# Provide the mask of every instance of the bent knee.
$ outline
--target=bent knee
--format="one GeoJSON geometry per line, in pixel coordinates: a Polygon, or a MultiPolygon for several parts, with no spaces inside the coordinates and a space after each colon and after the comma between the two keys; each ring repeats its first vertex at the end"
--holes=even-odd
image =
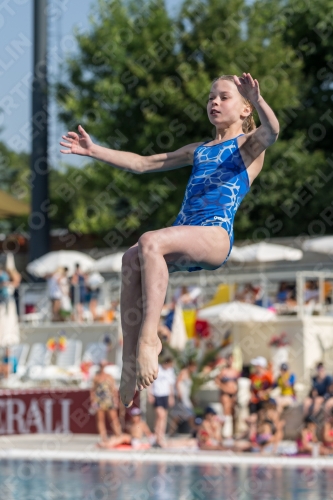
{"type": "Polygon", "coordinates": [[[138,243],[139,248],[142,253],[155,252],[159,250],[159,241],[158,236],[156,231],[150,231],[145,233],[139,238],[138,243]]]}
{"type": "Polygon", "coordinates": [[[126,264],[130,264],[133,260],[137,259],[138,255],[138,246],[134,246],[134,247],[129,248],[124,254],[122,258],[122,263],[126,265],[126,264]]]}
{"type": "Polygon", "coordinates": [[[122,258],[122,278],[126,284],[127,281],[133,283],[133,279],[134,277],[137,281],[141,275],[141,270],[139,257],[138,252],[138,246],[134,246],[136,247],[132,247],[126,251],[122,258]]]}

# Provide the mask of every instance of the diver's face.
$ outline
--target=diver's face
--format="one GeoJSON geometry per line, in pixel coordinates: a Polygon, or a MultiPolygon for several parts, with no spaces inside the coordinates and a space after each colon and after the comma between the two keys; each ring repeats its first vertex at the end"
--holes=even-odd
{"type": "Polygon", "coordinates": [[[217,127],[227,127],[239,121],[240,126],[242,122],[241,117],[245,117],[251,111],[245,103],[236,86],[233,82],[226,80],[218,80],[212,85],[207,104],[207,111],[210,122],[217,127]]]}

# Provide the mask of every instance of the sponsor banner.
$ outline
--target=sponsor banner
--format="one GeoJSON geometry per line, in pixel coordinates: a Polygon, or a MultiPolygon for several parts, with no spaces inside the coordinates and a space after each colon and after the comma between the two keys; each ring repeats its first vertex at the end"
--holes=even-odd
{"type": "Polygon", "coordinates": [[[32,390],[0,390],[0,435],[40,433],[97,433],[95,420],[95,416],[89,413],[90,403],[90,390],[49,390],[34,389],[32,390]]]}

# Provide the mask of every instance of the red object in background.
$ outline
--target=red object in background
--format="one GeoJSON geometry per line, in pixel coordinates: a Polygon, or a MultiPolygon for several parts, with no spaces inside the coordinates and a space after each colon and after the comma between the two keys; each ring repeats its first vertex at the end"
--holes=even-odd
{"type": "Polygon", "coordinates": [[[204,320],[197,319],[195,323],[195,330],[197,334],[198,335],[202,338],[208,338],[210,335],[210,326],[208,322],[204,320]]]}
{"type": "MultiPolygon", "coordinates": [[[[20,390],[15,390],[0,390],[0,435],[44,433],[50,434],[57,433],[69,434],[70,433],[97,434],[95,415],[89,414],[90,402],[90,390],[59,390],[42,389],[20,390]]],[[[136,394],[134,406],[139,406],[139,399],[138,394],[136,394]]],[[[110,429],[107,418],[107,428],[110,429]]]]}
{"type": "Polygon", "coordinates": [[[36,312],[36,308],[34,304],[25,304],[25,314],[30,314],[36,312]]]}

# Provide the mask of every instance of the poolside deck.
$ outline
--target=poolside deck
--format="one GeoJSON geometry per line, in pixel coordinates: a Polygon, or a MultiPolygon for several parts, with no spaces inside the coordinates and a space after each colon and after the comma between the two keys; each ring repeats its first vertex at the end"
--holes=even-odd
{"type": "Polygon", "coordinates": [[[266,454],[254,453],[212,452],[184,448],[137,450],[109,450],[99,449],[96,445],[96,435],[58,434],[49,435],[35,434],[24,435],[0,436],[0,459],[22,459],[43,461],[48,460],[67,460],[85,462],[92,462],[101,461],[141,463],[146,462],[171,463],[175,465],[197,464],[242,465],[256,465],[276,467],[299,467],[324,468],[333,468],[333,457],[320,457],[316,458],[299,456],[270,456],[266,454]]]}

